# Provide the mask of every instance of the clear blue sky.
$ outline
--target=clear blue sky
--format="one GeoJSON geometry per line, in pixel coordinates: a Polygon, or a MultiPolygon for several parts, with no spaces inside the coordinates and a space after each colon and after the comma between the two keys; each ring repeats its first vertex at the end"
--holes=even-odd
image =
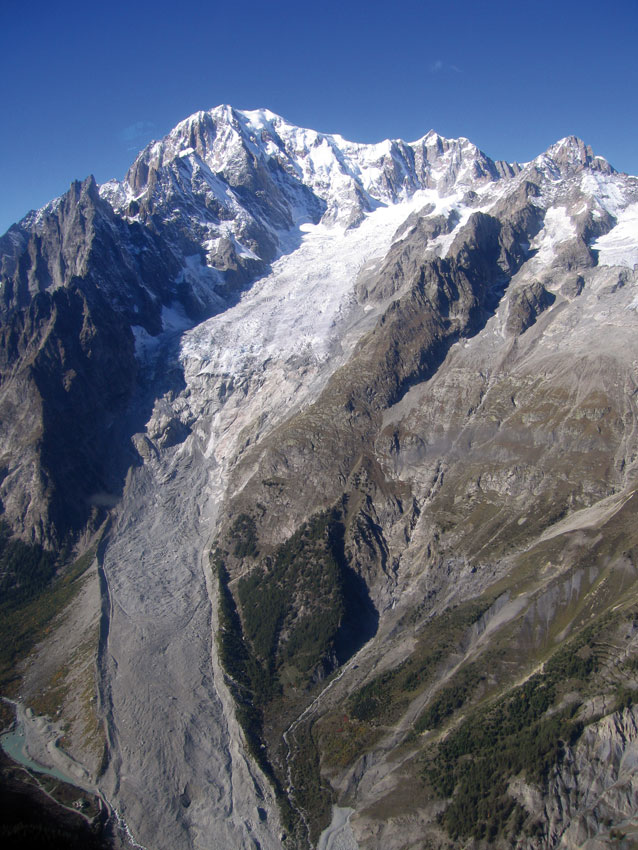
{"type": "Polygon", "coordinates": [[[403,0],[397,3],[351,0],[207,2],[144,0],[93,2],[7,2],[0,12],[0,233],[23,215],[65,191],[71,181],[93,173],[98,181],[123,176],[139,149],[193,112],[227,102],[243,110],[266,106],[296,124],[370,143],[388,137],[416,140],[431,128],[448,137],[467,136],[493,158],[528,160],[568,133],[579,135],[618,169],[638,175],[638,0],[559,0],[530,2],[458,0],[403,0]]]}

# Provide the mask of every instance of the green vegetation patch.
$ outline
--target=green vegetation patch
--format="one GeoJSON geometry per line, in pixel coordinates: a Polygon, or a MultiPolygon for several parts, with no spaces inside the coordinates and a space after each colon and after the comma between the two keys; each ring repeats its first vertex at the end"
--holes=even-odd
{"type": "Polygon", "coordinates": [[[601,623],[587,629],[555,653],[546,663],[543,671],[534,675],[487,710],[475,710],[438,745],[430,756],[422,776],[438,795],[451,800],[441,819],[442,824],[453,839],[467,837],[491,840],[498,836],[513,834],[522,825],[521,812],[507,791],[509,779],[520,774],[541,785],[547,781],[551,769],[562,759],[566,746],[575,744],[583,729],[583,723],[576,718],[579,702],[557,710],[556,706],[566,682],[585,684],[598,667],[596,651],[592,648],[595,634],[601,627],[601,623]]]}
{"type": "Polygon", "coordinates": [[[261,748],[263,715],[258,703],[256,695],[255,680],[259,682],[261,670],[249,654],[244,641],[241,623],[234,599],[228,585],[229,576],[222,560],[217,553],[213,559],[219,584],[219,626],[217,636],[219,654],[222,665],[230,680],[231,690],[236,703],[238,719],[245,734],[250,752],[266,772],[270,772],[270,768],[261,748]]]}
{"type": "Polygon", "coordinates": [[[243,558],[248,557],[255,558],[259,554],[255,520],[248,514],[242,513],[237,517],[230,530],[230,535],[234,543],[233,550],[233,555],[237,558],[243,558]]]}
{"type": "Polygon", "coordinates": [[[333,794],[322,780],[320,770],[320,760],[314,723],[310,720],[296,728],[292,734],[295,756],[291,763],[291,778],[294,791],[294,802],[304,812],[309,828],[309,837],[314,847],[323,829],[330,822],[333,799],[333,794]]]}
{"type": "Polygon", "coordinates": [[[345,768],[354,762],[359,755],[374,746],[383,734],[383,730],[368,723],[358,721],[350,715],[336,712],[332,712],[321,718],[317,725],[322,758],[328,768],[345,768]]]}
{"type": "Polygon", "coordinates": [[[39,545],[29,544],[12,537],[12,532],[6,522],[0,520],[0,604],[5,611],[18,606],[35,597],[49,584],[55,573],[56,564],[54,555],[39,545]]]}
{"type": "Polygon", "coordinates": [[[81,579],[94,558],[94,551],[89,551],[68,567],[55,573],[56,562],[51,554],[43,551],[40,547],[9,540],[5,536],[3,553],[18,571],[20,567],[19,555],[24,554],[27,573],[31,578],[21,584],[20,589],[9,593],[0,603],[0,691],[10,696],[19,682],[16,666],[47,633],[53,620],[69,603],[81,587],[81,579]]]}
{"type": "Polygon", "coordinates": [[[394,668],[382,672],[352,695],[348,704],[348,711],[355,720],[368,722],[374,725],[387,725],[396,722],[414,696],[425,688],[450,652],[454,652],[469,627],[479,620],[494,602],[493,597],[480,600],[472,600],[450,609],[428,623],[421,632],[417,645],[409,657],[394,668]]]}
{"type": "Polygon", "coordinates": [[[287,723],[307,702],[311,689],[318,686],[339,660],[343,648],[341,636],[348,618],[361,604],[343,556],[343,519],[338,509],[315,515],[271,555],[257,559],[256,544],[250,545],[253,522],[245,514],[236,519],[230,539],[241,542],[231,552],[253,560],[250,571],[238,580],[234,594],[230,588],[230,577],[220,551],[213,558],[220,589],[218,642],[220,655],[237,708],[237,717],[245,733],[252,755],[272,781],[279,801],[283,823],[290,832],[302,836],[306,824],[314,840],[330,818],[331,792],[321,781],[318,751],[312,727],[291,733],[290,753],[280,737],[287,723]],[[289,799],[284,789],[290,775],[294,788],[289,799]],[[293,804],[303,813],[303,819],[293,810],[293,804]]]}
{"type": "Polygon", "coordinates": [[[421,733],[426,730],[439,728],[447,718],[453,714],[467,702],[481,683],[485,682],[487,677],[483,669],[483,664],[471,663],[462,668],[453,678],[451,682],[440,690],[430,702],[426,710],[420,715],[415,724],[414,729],[415,733],[421,733]]]}
{"type": "Polygon", "coordinates": [[[228,678],[228,683],[235,703],[237,719],[244,733],[249,752],[271,782],[277,798],[283,825],[291,834],[298,828],[298,819],[268,756],[264,736],[264,707],[272,701],[279,689],[277,684],[267,673],[251,652],[245,638],[239,613],[233,596],[229,588],[229,576],[220,553],[216,552],[211,559],[219,584],[219,622],[217,641],[220,660],[228,678]]]}
{"type": "MultiPolygon", "coordinates": [[[[385,729],[395,725],[411,703],[435,678],[446,658],[457,650],[468,628],[478,621],[495,601],[493,595],[487,595],[483,598],[460,604],[428,622],[422,629],[414,650],[399,664],[380,673],[356,690],[340,709],[328,713],[319,723],[321,752],[327,767],[344,768],[351,764],[378,741],[385,729]]],[[[462,691],[464,703],[484,677],[473,664],[472,670],[466,674],[461,672],[457,691],[442,693],[438,709],[441,714],[447,716],[447,701],[456,702],[462,691]]],[[[404,618],[402,625],[415,625],[423,615],[423,611],[418,609],[404,618]]]]}
{"type": "Polygon", "coordinates": [[[276,678],[283,664],[292,665],[307,681],[319,663],[334,654],[336,637],[345,612],[345,598],[342,572],[333,550],[332,526],[338,519],[331,513],[322,513],[306,523],[261,566],[239,580],[237,590],[245,633],[254,654],[259,660],[268,676],[276,678]]]}

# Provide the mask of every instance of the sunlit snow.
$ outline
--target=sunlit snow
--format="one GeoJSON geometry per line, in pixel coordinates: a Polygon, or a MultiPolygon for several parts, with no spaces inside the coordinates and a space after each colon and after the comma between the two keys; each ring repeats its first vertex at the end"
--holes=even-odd
{"type": "Polygon", "coordinates": [[[440,200],[436,192],[425,190],[416,193],[408,202],[380,208],[369,214],[358,228],[349,230],[321,225],[304,225],[301,246],[275,262],[269,275],[256,282],[236,306],[212,318],[185,334],[182,346],[182,358],[200,361],[200,371],[218,374],[238,375],[273,358],[284,360],[294,356],[302,356],[321,361],[329,356],[340,323],[346,320],[355,303],[353,288],[358,274],[364,264],[387,253],[396,229],[412,211],[440,200]]]}
{"type": "Polygon", "coordinates": [[[633,269],[638,263],[638,203],[634,203],[618,214],[616,227],[592,243],[592,247],[599,252],[598,257],[598,264],[608,266],[625,266],[633,269]]]}
{"type": "Polygon", "coordinates": [[[557,247],[563,243],[575,237],[576,233],[576,228],[565,207],[561,206],[548,209],[544,219],[544,227],[529,247],[536,252],[535,258],[538,264],[546,265],[550,263],[555,256],[557,247]]]}
{"type": "MultiPolygon", "coordinates": [[[[455,216],[456,227],[425,244],[423,249],[445,258],[458,234],[474,211],[485,212],[514,189],[510,179],[500,180],[480,151],[466,139],[447,140],[432,131],[413,143],[389,140],[369,145],[348,141],[340,136],[294,126],[268,110],[241,111],[222,106],[190,116],[161,141],[149,145],[139,158],[146,169],[157,172],[157,179],[129,184],[112,182],[101,187],[102,195],[127,216],[129,202],[154,191],[167,200],[163,215],[176,222],[180,217],[201,245],[201,254],[185,257],[180,277],[204,304],[213,303],[220,313],[182,336],[182,354],[189,375],[253,376],[270,359],[283,364],[302,361],[320,367],[358,337],[385,305],[358,302],[354,290],[362,266],[386,255],[397,229],[411,213],[429,207],[427,215],[455,216]],[[218,293],[224,274],[215,268],[219,253],[231,248],[239,259],[259,261],[254,247],[260,243],[248,235],[263,228],[270,234],[278,256],[267,275],[254,283],[233,308],[218,293]],[[265,168],[272,176],[286,215],[272,219],[258,206],[248,208],[235,189],[252,169],[265,168]],[[202,211],[201,198],[207,198],[210,219],[202,211]],[[309,224],[323,214],[320,224],[309,224]]],[[[544,212],[543,226],[530,246],[529,274],[539,274],[559,257],[563,245],[576,237],[578,230],[574,218],[590,210],[594,221],[613,216],[617,222],[613,230],[593,243],[601,265],[634,266],[638,261],[638,206],[635,195],[613,172],[581,169],[583,145],[571,136],[557,143],[527,166],[535,182],[542,171],[542,192],[534,201],[544,212]],[[561,161],[567,157],[574,171],[573,191],[584,198],[576,204],[564,193],[561,161]]],[[[149,342],[139,330],[135,339],[140,356],[149,349],[149,342]]],[[[165,334],[178,329],[165,321],[165,334]]],[[[525,180],[525,169],[515,181],[525,180]]]]}

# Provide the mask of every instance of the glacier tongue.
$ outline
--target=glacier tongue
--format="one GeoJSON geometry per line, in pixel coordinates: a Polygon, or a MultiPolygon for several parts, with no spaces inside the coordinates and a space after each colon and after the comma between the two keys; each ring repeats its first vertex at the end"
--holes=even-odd
{"type": "MultiPolygon", "coordinates": [[[[102,701],[107,720],[111,761],[101,784],[140,844],[154,850],[200,848],[248,850],[257,846],[270,850],[280,847],[278,814],[271,787],[247,755],[213,645],[216,626],[216,593],[208,560],[217,507],[223,490],[223,472],[203,456],[204,448],[197,434],[192,434],[184,443],[159,455],[148,455],[145,465],[132,472],[105,551],[102,567],[109,600],[108,646],[102,669],[102,701]]],[[[198,427],[206,429],[205,418],[198,427]]]]}

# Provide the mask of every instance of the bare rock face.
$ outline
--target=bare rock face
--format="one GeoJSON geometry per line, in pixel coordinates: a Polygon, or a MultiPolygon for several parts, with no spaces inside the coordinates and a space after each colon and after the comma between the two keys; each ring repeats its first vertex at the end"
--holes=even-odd
{"type": "MultiPolygon", "coordinates": [[[[142,152],[122,183],[75,183],[67,195],[12,228],[2,239],[0,390],[3,518],[17,534],[56,550],[62,541],[82,541],[107,518],[95,560],[101,605],[85,623],[100,622],[96,699],[106,738],[105,759],[91,776],[139,843],[150,848],[358,846],[362,850],[465,847],[595,847],[633,830],[638,587],[636,302],[638,247],[625,237],[638,205],[638,180],[619,174],[572,136],[525,166],[494,163],[466,140],[446,140],[432,132],[419,141],[360,145],[292,126],[266,110],[246,112],[220,107],[191,117],[142,152]]],[[[44,640],[22,694],[30,700],[57,656],[44,640]]]]}
{"type": "Polygon", "coordinates": [[[7,429],[3,445],[7,484],[3,497],[6,517],[20,534],[50,547],[79,532],[87,524],[99,523],[104,505],[112,502],[121,486],[122,420],[134,390],[138,370],[131,324],[138,324],[151,334],[162,328],[161,303],[169,298],[170,255],[152,237],[116,218],[107,202],[100,199],[93,177],[75,185],[53,208],[12,228],[3,239],[2,328],[1,392],[7,429]],[[12,410],[23,409],[25,417],[17,431],[12,410]],[[34,399],[28,407],[21,404],[25,396],[34,399]]]}
{"type": "Polygon", "coordinates": [[[535,280],[530,286],[511,295],[506,330],[513,335],[519,335],[528,329],[537,319],[540,314],[554,303],[556,297],[546,290],[544,286],[535,280]]]}
{"type": "Polygon", "coordinates": [[[511,791],[521,802],[524,808],[534,814],[544,808],[548,826],[543,846],[565,848],[614,846],[622,836],[631,838],[637,829],[634,816],[637,790],[636,783],[636,722],[634,710],[626,708],[589,725],[576,745],[566,751],[559,767],[553,770],[549,780],[547,793],[543,798],[536,789],[519,782],[513,784],[511,791]]]}

